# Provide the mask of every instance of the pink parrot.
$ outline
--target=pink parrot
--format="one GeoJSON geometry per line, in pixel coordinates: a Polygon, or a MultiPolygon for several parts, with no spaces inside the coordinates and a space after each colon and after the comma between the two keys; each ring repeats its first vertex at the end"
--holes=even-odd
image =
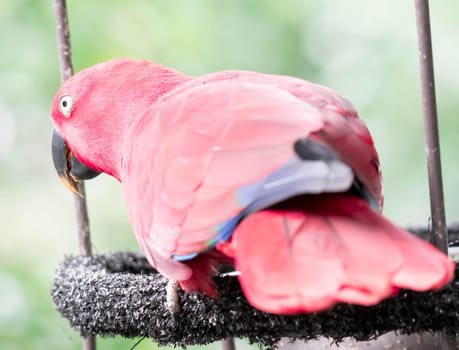
{"type": "Polygon", "coordinates": [[[213,280],[218,264],[231,262],[236,267],[243,292],[252,306],[267,312],[285,314],[321,311],[341,302],[365,305],[375,304],[404,288],[421,291],[441,288],[453,278],[454,264],[448,257],[428,243],[399,228],[382,216],[382,182],[378,157],[368,130],[351,104],[332,90],[297,78],[244,71],[225,71],[194,78],[157,64],[127,59],[116,59],[83,70],[64,83],[53,99],[51,114],[56,128],[53,138],[53,156],[58,174],[72,188],[79,179],[92,178],[101,171],[114,177],[122,184],[132,226],[139,244],[152,266],[187,291],[202,291],[213,297],[217,296],[213,280]]]}

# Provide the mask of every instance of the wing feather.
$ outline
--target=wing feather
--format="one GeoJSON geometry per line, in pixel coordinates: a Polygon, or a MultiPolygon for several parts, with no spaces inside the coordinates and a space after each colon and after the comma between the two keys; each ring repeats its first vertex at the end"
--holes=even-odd
{"type": "MultiPolygon", "coordinates": [[[[136,209],[139,213],[134,215],[151,216],[151,220],[142,220],[148,229],[143,228],[145,238],[155,250],[166,256],[179,253],[186,254],[205,249],[216,233],[215,227],[241,211],[242,207],[235,192],[240,187],[267,175],[286,162],[293,154],[293,142],[298,138],[307,136],[323,127],[321,117],[316,109],[279,88],[259,83],[235,83],[231,81],[218,81],[211,84],[204,84],[181,90],[179,96],[173,94],[165,97],[153,111],[145,114],[144,118],[151,119],[157,118],[160,130],[157,134],[155,160],[137,159],[130,160],[139,163],[152,170],[151,176],[143,170],[144,181],[137,181],[136,186],[149,189],[144,193],[138,189],[149,205],[136,209]]],[[[142,121],[143,129],[138,131],[136,138],[149,138],[148,122],[142,121]]],[[[131,151],[132,156],[140,158],[149,153],[146,149],[131,151]]],[[[136,143],[143,148],[152,140],[136,143]]],[[[125,181],[130,181],[127,175],[125,181]]]]}
{"type": "Polygon", "coordinates": [[[377,158],[370,135],[350,103],[331,90],[299,79],[248,72],[224,72],[201,77],[184,84],[159,100],[131,129],[133,142],[128,148],[125,172],[122,181],[124,185],[132,222],[139,240],[146,243],[150,250],[167,258],[175,254],[187,255],[206,249],[215,237],[218,226],[241,211],[245,205],[238,196],[237,189],[257,181],[285,165],[294,154],[293,143],[300,138],[310,137],[325,143],[346,163],[350,166],[377,201],[382,204],[381,180],[377,158]]]}

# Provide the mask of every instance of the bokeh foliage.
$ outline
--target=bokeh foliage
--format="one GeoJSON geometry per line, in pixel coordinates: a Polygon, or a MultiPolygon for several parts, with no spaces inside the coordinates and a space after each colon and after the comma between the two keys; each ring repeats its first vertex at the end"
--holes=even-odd
{"type": "MultiPolygon", "coordinates": [[[[385,182],[385,214],[400,224],[427,225],[429,216],[427,183],[424,156],[413,2],[392,0],[381,2],[361,0],[336,1],[288,0],[233,0],[229,1],[189,0],[78,1],[68,0],[75,69],[79,70],[94,63],[121,56],[151,59],[192,75],[227,69],[248,69],[270,73],[294,75],[332,87],[352,101],[373,133],[381,158],[385,182]]],[[[52,1],[18,0],[1,0],[0,5],[0,179],[0,211],[2,234],[0,249],[0,348],[5,349],[80,349],[79,338],[52,308],[49,293],[54,268],[63,255],[77,251],[71,197],[56,179],[50,159],[49,142],[52,127],[48,113],[50,101],[59,83],[52,1]]],[[[459,73],[458,21],[459,3],[455,0],[432,2],[432,16],[447,214],[449,220],[459,219],[459,164],[457,157],[459,73]]],[[[98,252],[123,249],[138,249],[126,217],[120,185],[106,176],[88,183],[94,250],[98,252]]],[[[126,349],[133,345],[133,340],[101,340],[101,348],[126,349]]],[[[155,346],[147,339],[137,349],[150,349],[155,346]]]]}

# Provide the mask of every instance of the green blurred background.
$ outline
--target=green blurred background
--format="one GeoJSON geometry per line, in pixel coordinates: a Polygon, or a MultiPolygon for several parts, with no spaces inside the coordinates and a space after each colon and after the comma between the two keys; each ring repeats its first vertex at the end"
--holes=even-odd
{"type": "MultiPolygon", "coordinates": [[[[192,75],[227,69],[245,69],[297,76],[326,85],[340,92],[354,103],[373,134],[380,154],[384,176],[386,215],[401,225],[427,225],[429,216],[428,191],[424,153],[413,1],[381,1],[355,0],[339,1],[273,0],[191,1],[187,0],[79,1],[68,1],[75,71],[113,57],[128,56],[153,60],[192,75]]],[[[1,229],[0,260],[0,349],[80,349],[80,338],[52,308],[49,291],[55,267],[65,254],[78,252],[72,198],[55,176],[50,157],[51,122],[48,111],[53,94],[59,83],[52,1],[2,0],[0,6],[0,220],[1,229]]],[[[459,44],[458,0],[432,1],[432,17],[446,207],[448,220],[459,219],[459,165],[457,151],[459,98],[459,44]]],[[[129,225],[119,184],[107,177],[101,177],[87,184],[94,252],[137,248],[129,225]]],[[[117,338],[99,341],[100,349],[128,349],[136,341],[117,338]]],[[[152,349],[157,346],[145,339],[137,349],[152,349]]]]}

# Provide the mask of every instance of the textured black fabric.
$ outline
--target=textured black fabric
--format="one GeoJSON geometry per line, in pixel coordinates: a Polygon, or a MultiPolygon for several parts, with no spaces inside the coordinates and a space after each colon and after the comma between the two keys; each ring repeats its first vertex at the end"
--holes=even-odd
{"type": "MultiPolygon", "coordinates": [[[[311,339],[321,336],[330,337],[338,341],[344,337],[351,336],[359,340],[370,339],[394,329],[407,334],[425,331],[433,332],[444,329],[451,335],[458,336],[459,324],[459,278],[448,287],[440,291],[424,293],[402,291],[399,295],[373,307],[365,307],[341,304],[329,311],[317,314],[294,316],[280,316],[267,314],[254,309],[245,300],[236,277],[219,277],[215,279],[219,292],[218,301],[196,294],[180,294],[181,312],[173,317],[165,306],[165,290],[166,280],[153,270],[144,258],[136,253],[121,252],[112,254],[99,255],[89,258],[74,256],[67,257],[58,268],[52,289],[52,296],[56,309],[70,322],[71,326],[83,335],[100,335],[104,336],[121,335],[126,337],[145,336],[153,339],[160,344],[179,345],[206,344],[230,336],[247,338],[252,342],[270,346],[283,337],[299,339],[311,339]]],[[[458,229],[450,231],[452,241],[458,240],[458,229]]],[[[426,230],[417,230],[417,234],[426,237],[426,230]]]]}

